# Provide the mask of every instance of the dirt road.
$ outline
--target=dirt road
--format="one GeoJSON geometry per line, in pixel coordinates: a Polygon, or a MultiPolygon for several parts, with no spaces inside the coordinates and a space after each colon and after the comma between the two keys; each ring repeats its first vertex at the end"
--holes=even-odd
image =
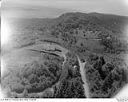
{"type": "MultiPolygon", "coordinates": [[[[40,57],[40,53],[43,52],[53,53],[60,56],[64,58],[64,61],[62,66],[64,66],[65,65],[67,57],[66,59],[66,55],[69,51],[69,50],[60,46],[56,44],[48,43],[41,43],[43,44],[39,44],[26,47],[19,49],[17,49],[13,51],[11,51],[11,53],[7,55],[4,56],[5,60],[11,61],[11,65],[12,63],[15,64],[19,64],[19,61],[21,64],[21,62],[25,63],[23,62],[28,61],[33,58],[33,59],[36,58],[40,57]],[[13,56],[11,57],[8,56],[13,56]]],[[[89,97],[89,92],[88,85],[86,79],[85,71],[84,67],[86,63],[87,62],[81,62],[79,57],[77,56],[80,68],[80,72],[82,77],[83,83],[84,81],[83,88],[84,86],[85,96],[88,97],[89,97]]],[[[56,83],[57,84],[60,82],[56,83]]],[[[66,67],[62,67],[64,68],[66,67]]]]}

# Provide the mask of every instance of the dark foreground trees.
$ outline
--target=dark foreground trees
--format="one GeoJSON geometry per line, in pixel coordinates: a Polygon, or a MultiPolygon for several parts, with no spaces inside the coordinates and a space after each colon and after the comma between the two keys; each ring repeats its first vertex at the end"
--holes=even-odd
{"type": "Polygon", "coordinates": [[[113,63],[109,63],[105,61],[103,57],[100,57],[96,55],[91,55],[89,60],[89,64],[88,62],[85,67],[86,69],[86,74],[89,85],[91,96],[92,97],[96,97],[94,98],[99,97],[111,97],[117,93],[127,82],[128,84],[128,71],[127,69],[122,66],[124,65],[117,66],[117,65],[113,63]]]}
{"type": "Polygon", "coordinates": [[[59,98],[85,98],[86,96],[84,94],[84,89],[82,85],[82,83],[80,77],[76,77],[78,78],[67,79],[63,80],[60,84],[59,87],[55,87],[55,90],[54,97],[59,98]]]}
{"type": "MultiPolygon", "coordinates": [[[[63,61],[63,59],[57,56],[49,55],[45,55],[44,60],[43,62],[38,61],[34,61],[24,65],[22,68],[16,68],[12,70],[10,70],[8,75],[2,79],[2,87],[7,90],[10,96],[7,97],[28,97],[29,97],[29,95],[32,97],[36,97],[38,96],[38,93],[45,91],[45,89],[52,87],[58,80],[62,69],[61,70],[62,66],[61,65],[63,61]],[[25,96],[24,95],[24,93],[25,89],[28,94],[25,96]],[[29,94],[36,94],[37,96],[32,96],[29,94]]],[[[43,98],[43,95],[42,96],[43,98]]]]}

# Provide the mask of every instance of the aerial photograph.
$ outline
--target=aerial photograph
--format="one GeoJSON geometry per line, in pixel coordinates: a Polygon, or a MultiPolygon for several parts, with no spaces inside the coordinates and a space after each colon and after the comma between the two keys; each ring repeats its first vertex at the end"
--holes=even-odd
{"type": "Polygon", "coordinates": [[[2,96],[6,98],[108,98],[121,97],[122,93],[121,92],[125,93],[125,97],[128,97],[128,52],[128,0],[3,0],[1,4],[1,84],[1,88],[2,96]]]}

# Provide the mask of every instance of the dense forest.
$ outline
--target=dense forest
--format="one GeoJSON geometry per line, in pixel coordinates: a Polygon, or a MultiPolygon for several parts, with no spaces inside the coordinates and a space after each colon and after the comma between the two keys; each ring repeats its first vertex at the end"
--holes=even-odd
{"type": "Polygon", "coordinates": [[[86,98],[84,91],[85,91],[83,85],[84,83],[81,77],[80,70],[80,66],[77,57],[78,55],[81,61],[86,61],[85,67],[84,67],[88,85],[89,87],[90,97],[95,98],[100,98],[113,97],[124,85],[128,83],[128,65],[123,57],[127,56],[128,50],[128,44],[125,38],[126,33],[125,30],[125,26],[128,25],[128,17],[114,15],[95,13],[83,13],[77,12],[75,13],[67,13],[63,14],[57,18],[51,19],[18,19],[11,21],[11,25],[14,26],[14,29],[12,41],[14,44],[13,48],[21,49],[43,43],[53,43],[63,47],[70,51],[66,54],[66,59],[60,56],[53,54],[48,53],[42,54],[41,52],[39,60],[34,60],[28,63],[26,63],[22,66],[15,68],[9,69],[8,73],[5,74],[2,78],[2,85],[3,89],[7,90],[7,96],[10,97],[43,98],[86,98]]]}

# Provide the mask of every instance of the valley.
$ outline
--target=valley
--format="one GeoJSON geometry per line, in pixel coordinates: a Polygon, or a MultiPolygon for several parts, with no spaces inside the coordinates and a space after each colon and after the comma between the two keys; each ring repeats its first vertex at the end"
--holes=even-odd
{"type": "Polygon", "coordinates": [[[128,53],[127,43],[124,39],[124,34],[123,29],[128,23],[128,18],[121,16],[111,15],[96,13],[83,13],[78,12],[74,13],[69,13],[63,14],[57,18],[49,19],[34,19],[36,18],[28,19],[22,19],[10,20],[11,22],[10,26],[13,28],[11,33],[13,34],[8,45],[3,49],[2,56],[2,60],[4,63],[4,74],[2,74],[2,80],[3,89],[7,91],[7,97],[44,98],[110,98],[114,95],[128,83],[128,70],[127,61],[125,60],[128,53]]]}

